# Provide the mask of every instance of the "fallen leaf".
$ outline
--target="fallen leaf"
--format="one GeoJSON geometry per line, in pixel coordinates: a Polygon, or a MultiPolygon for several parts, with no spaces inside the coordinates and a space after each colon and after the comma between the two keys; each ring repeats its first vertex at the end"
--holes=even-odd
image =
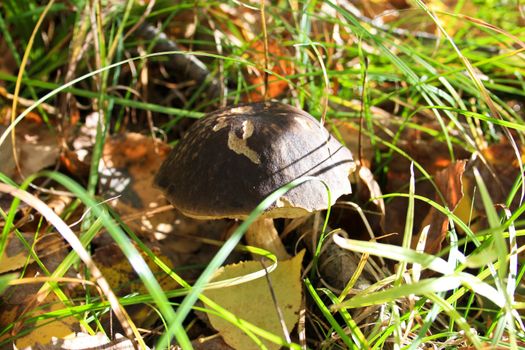
{"type": "MultiPolygon", "coordinates": [[[[292,330],[298,319],[302,296],[301,270],[304,251],[289,260],[279,261],[276,270],[269,274],[271,285],[270,287],[265,277],[233,286],[205,291],[205,295],[241,319],[245,320],[273,334],[283,336],[283,332],[278,315],[271,295],[270,288],[274,291],[279,307],[283,314],[284,321],[288,330],[292,330]]],[[[208,316],[211,324],[221,335],[227,344],[235,349],[251,350],[249,349],[260,349],[243,331],[222,318],[209,313],[208,316]]],[[[260,261],[247,261],[236,264],[228,265],[219,270],[218,274],[214,281],[239,277],[263,269],[260,261]]],[[[282,346],[260,339],[268,349],[278,349],[282,346]]]]}
{"type": "MultiPolygon", "coordinates": [[[[59,147],[57,138],[53,131],[46,125],[38,115],[31,113],[15,127],[15,152],[19,163],[22,176],[26,177],[43,169],[56,164],[59,157],[59,147]]],[[[15,154],[13,154],[13,145],[11,140],[6,140],[6,142],[0,146],[0,171],[10,177],[19,178],[15,162],[15,154]]],[[[0,132],[4,133],[6,129],[6,125],[10,124],[10,108],[4,108],[0,117],[0,132]]],[[[11,138],[10,134],[7,138],[11,138]]]]}
{"type": "MultiPolygon", "coordinates": [[[[111,288],[119,295],[124,295],[133,292],[146,293],[147,291],[145,287],[119,247],[115,243],[102,247],[97,247],[95,254],[93,254],[93,259],[108,282],[111,288]]],[[[154,262],[144,253],[142,255],[151,270],[157,278],[164,290],[172,290],[178,287],[178,284],[170,277],[165,274],[155,262],[154,262]]],[[[173,268],[171,262],[159,252],[155,252],[157,258],[169,267],[173,268]]]]}
{"type": "MultiPolygon", "coordinates": [[[[2,144],[0,144],[0,171],[10,177],[14,174],[15,168],[16,166],[13,155],[12,138],[11,133],[9,133],[2,144]]],[[[7,127],[3,125],[0,125],[0,136],[6,132],[7,127]]]]}
{"type": "MultiPolygon", "coordinates": [[[[390,0],[388,1],[378,0],[372,1],[356,1],[352,3],[356,12],[360,13],[361,18],[366,18],[376,26],[383,26],[407,35],[416,36],[428,37],[427,33],[437,35],[437,29],[435,23],[421,15],[421,9],[415,7],[405,0],[390,0]]],[[[431,0],[424,3],[433,11],[438,12],[452,12],[458,1],[439,1],[431,0]]],[[[450,35],[454,36],[456,32],[465,26],[464,21],[459,21],[444,17],[440,18],[450,35]]],[[[478,8],[475,2],[468,1],[463,3],[461,9],[462,14],[470,14],[475,17],[478,12],[478,8]]]]}
{"type": "MultiPolygon", "coordinates": [[[[346,147],[350,149],[355,158],[360,160],[364,166],[370,168],[374,157],[374,148],[371,143],[370,137],[364,134],[361,135],[361,150],[359,148],[359,128],[353,124],[343,120],[336,119],[334,118],[331,122],[331,129],[338,130],[334,133],[340,135],[346,147]],[[362,159],[358,159],[361,151],[362,155],[362,159]]],[[[360,108],[360,104],[356,104],[355,107],[360,108]]]]}
{"type": "MultiPolygon", "coordinates": [[[[56,310],[63,307],[61,303],[53,297],[49,297],[42,302],[39,307],[35,307],[37,293],[43,283],[30,283],[28,284],[14,285],[9,287],[1,297],[0,308],[0,330],[15,322],[17,322],[15,334],[34,328],[35,323],[29,324],[21,323],[25,319],[39,315],[51,310],[56,310]]],[[[38,248],[41,241],[42,245],[36,251],[43,265],[49,271],[54,271],[64,259],[68,252],[61,237],[51,233],[43,235],[41,240],[34,245],[38,248]]],[[[36,262],[30,263],[31,260],[27,258],[27,252],[16,237],[15,239],[9,241],[11,251],[7,256],[12,253],[12,258],[10,262],[10,268],[23,267],[20,277],[29,278],[47,275],[36,262]]],[[[39,326],[48,323],[54,323],[54,321],[49,319],[44,319],[36,322],[39,326]]],[[[64,277],[75,277],[74,271],[68,270],[64,277]]],[[[61,285],[63,292],[69,292],[69,285],[61,285]]],[[[0,339],[4,340],[12,335],[6,332],[0,339]]],[[[24,234],[30,243],[34,235],[24,234]]],[[[44,330],[54,328],[51,324],[48,328],[44,328],[44,330]]],[[[62,327],[60,322],[54,325],[60,327],[62,327]]],[[[79,322],[75,318],[75,324],[79,322]]],[[[4,256],[1,265],[3,266],[4,256]]],[[[69,324],[69,321],[63,321],[69,324]]]]}
{"type": "MultiPolygon", "coordinates": [[[[121,250],[115,243],[97,248],[95,253],[93,259],[108,282],[117,295],[122,296],[132,293],[148,293],[146,288],[121,250]]],[[[134,323],[145,329],[152,327],[158,319],[159,315],[154,309],[147,305],[141,304],[127,306],[127,310],[134,323]]],[[[179,285],[170,277],[154,262],[144,252],[142,256],[146,262],[164,291],[175,290],[179,285]]],[[[173,266],[170,260],[158,251],[154,251],[156,257],[171,269],[173,266]]],[[[102,325],[106,326],[105,321],[102,325]]]]}
{"type": "MultiPolygon", "coordinates": [[[[290,57],[290,54],[277,40],[269,39],[268,46],[268,62],[271,71],[281,76],[287,76],[293,74],[294,70],[293,63],[284,57],[290,57]]],[[[264,98],[264,70],[251,67],[246,74],[246,78],[250,85],[257,86],[248,95],[246,100],[253,102],[262,101],[264,98]]],[[[274,75],[269,74],[268,79],[268,87],[267,98],[275,98],[285,93],[288,89],[288,82],[274,75]]],[[[253,43],[251,48],[247,52],[250,61],[264,64],[264,45],[259,39],[253,43]]]]}
{"type": "MultiPolygon", "coordinates": [[[[515,182],[518,178],[520,174],[519,164],[512,146],[504,137],[499,143],[490,145],[481,151],[481,156],[477,154],[472,157],[465,172],[463,179],[464,196],[453,213],[460,219],[468,225],[473,232],[478,232],[489,227],[484,206],[473,172],[474,168],[478,169],[492,201],[495,206],[507,207],[507,201],[515,182]]],[[[518,189],[513,199],[508,207],[512,212],[516,211],[521,205],[521,191],[518,189]]],[[[518,144],[522,157],[522,161],[525,161],[525,146],[518,144]]],[[[525,238],[518,235],[517,240],[518,246],[525,244],[525,238]]]]}
{"type": "MultiPolygon", "coordinates": [[[[79,322],[75,317],[67,316],[68,317],[50,319],[46,318],[42,318],[31,324],[26,324],[24,327],[25,330],[29,330],[29,332],[15,340],[16,347],[20,349],[30,347],[38,343],[43,344],[49,344],[54,337],[65,337],[79,331],[79,322]]],[[[42,307],[36,308],[30,313],[25,315],[33,318],[50,312],[64,309],[64,305],[59,301],[55,294],[49,294],[42,304],[42,307]]]]}
{"type": "MultiPolygon", "coordinates": [[[[424,179],[424,174],[417,168],[422,167],[431,177],[451,164],[450,153],[446,144],[437,140],[431,134],[415,129],[406,128],[402,133],[397,143],[398,147],[412,158],[420,167],[414,167],[415,178],[418,179],[415,189],[415,194],[427,198],[436,198],[436,189],[431,182],[424,179]]],[[[386,184],[383,189],[383,193],[407,193],[410,176],[410,166],[411,160],[399,153],[393,153],[388,166],[388,171],[386,175],[386,184]]],[[[386,215],[385,219],[387,232],[403,232],[405,228],[408,198],[396,197],[386,201],[386,215]]],[[[417,201],[414,210],[414,227],[421,228],[423,220],[429,213],[431,206],[421,201],[417,201]]],[[[439,126],[425,115],[416,115],[412,121],[431,129],[438,130],[439,126]]],[[[467,159],[470,155],[466,150],[453,145],[452,150],[456,159],[467,159]]],[[[394,244],[401,244],[402,235],[389,236],[388,242],[394,244]]]]}
{"type": "MultiPolygon", "coordinates": [[[[10,234],[7,239],[7,243],[3,254],[0,258],[0,273],[2,273],[19,269],[34,261],[29,255],[29,253],[27,249],[19,238],[13,234],[10,234]]],[[[41,258],[53,254],[61,249],[65,251],[67,249],[64,242],[60,236],[51,234],[46,234],[40,238],[34,246],[34,249],[37,255],[41,258]]],[[[21,233],[29,245],[33,244],[35,233],[21,233]]]]}
{"type": "MultiPolygon", "coordinates": [[[[435,182],[440,192],[445,203],[442,203],[441,196],[436,195],[436,202],[441,203],[452,211],[454,211],[463,196],[463,192],[462,177],[465,170],[466,161],[458,161],[451,164],[446,168],[436,173],[435,178],[435,182]]],[[[425,252],[432,254],[436,254],[441,251],[442,243],[447,235],[449,221],[448,217],[432,206],[421,225],[421,229],[430,224],[425,246],[425,252]]],[[[421,233],[413,238],[413,247],[417,243],[420,238],[421,233]]]]}
{"type": "MultiPolygon", "coordinates": [[[[90,168],[92,149],[95,143],[96,139],[98,123],[100,123],[100,116],[98,112],[92,112],[86,116],[84,122],[79,128],[66,128],[67,138],[72,140],[66,143],[63,151],[60,156],[61,164],[71,173],[79,177],[88,177],[90,168]]],[[[78,119],[74,112],[71,119],[78,119]]]]}
{"type": "MultiPolygon", "coordinates": [[[[512,145],[504,139],[500,143],[494,144],[482,150],[482,155],[486,162],[485,162],[478,156],[471,161],[465,175],[465,186],[467,194],[471,197],[474,195],[474,189],[476,185],[472,169],[477,168],[486,186],[492,200],[494,204],[504,204],[514,184],[520,173],[519,164],[514,151],[512,145]]],[[[473,205],[477,215],[484,216],[485,210],[478,192],[478,198],[474,198],[473,205]]],[[[510,209],[515,210],[520,204],[520,191],[518,191],[511,204],[510,209]]],[[[525,146],[517,145],[522,155],[525,154],[525,146]]],[[[525,161],[525,156],[522,156],[522,161],[525,161]]]]}
{"type": "Polygon", "coordinates": [[[155,174],[169,151],[169,146],[137,133],[128,133],[110,138],[105,144],[102,159],[99,167],[100,175],[100,182],[105,198],[115,198],[109,202],[121,216],[134,218],[126,222],[133,231],[155,240],[162,239],[173,230],[173,226],[176,219],[176,212],[170,209],[150,216],[148,212],[160,207],[169,205],[162,192],[155,187],[153,180],[155,174]]]}

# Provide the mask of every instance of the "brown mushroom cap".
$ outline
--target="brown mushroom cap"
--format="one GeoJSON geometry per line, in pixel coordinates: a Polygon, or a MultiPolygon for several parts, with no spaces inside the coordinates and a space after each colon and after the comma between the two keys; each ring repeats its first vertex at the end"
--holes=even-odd
{"type": "MultiPolygon", "coordinates": [[[[306,175],[318,177],[330,187],[332,204],[340,195],[351,193],[348,176],[355,168],[351,152],[330,135],[328,131],[315,119],[307,113],[288,105],[272,102],[261,102],[230,107],[213,112],[195,122],[164,162],[155,179],[155,184],[164,191],[169,201],[184,214],[196,218],[245,218],[261,201],[278,188],[296,179],[306,175]]],[[[314,211],[326,209],[328,205],[328,197],[326,189],[320,181],[307,181],[289,191],[270,207],[262,216],[271,218],[284,217],[288,218],[301,216],[314,211]]]]}

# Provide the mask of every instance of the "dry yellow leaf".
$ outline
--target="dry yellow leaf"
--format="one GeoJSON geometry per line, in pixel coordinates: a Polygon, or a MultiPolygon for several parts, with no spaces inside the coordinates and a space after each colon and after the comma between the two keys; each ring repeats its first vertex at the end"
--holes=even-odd
{"type": "MultiPolygon", "coordinates": [[[[103,247],[98,247],[93,257],[95,262],[113,290],[119,295],[124,295],[133,292],[146,293],[147,290],[129,262],[126,258],[117,244],[111,244],[103,247]]],[[[172,278],[166,275],[156,263],[144,253],[142,255],[152,272],[156,275],[159,283],[164,290],[173,290],[179,286],[172,278]]],[[[172,267],[171,261],[159,252],[155,252],[158,259],[168,266],[172,267]]]]}
{"type": "MultiPolygon", "coordinates": [[[[46,344],[50,343],[53,337],[62,338],[79,331],[79,323],[77,319],[71,315],[67,317],[54,319],[50,320],[48,319],[37,320],[35,324],[30,326],[31,332],[17,339],[16,344],[17,348],[22,349],[32,346],[38,343],[42,344],[46,344]]],[[[42,314],[47,312],[60,310],[64,308],[64,306],[54,294],[50,294],[44,303],[45,307],[36,311],[33,315],[42,314]]]]}
{"type": "MultiPolygon", "coordinates": [[[[103,247],[98,247],[96,252],[93,256],[94,260],[111,287],[117,295],[122,296],[127,294],[136,292],[141,293],[147,293],[147,290],[129,262],[116,244],[111,244],[103,247]]],[[[158,314],[155,309],[146,304],[137,304],[139,305],[128,306],[127,309],[130,316],[137,326],[146,329],[152,327],[158,319],[158,314]]],[[[175,289],[180,286],[170,277],[163,272],[159,266],[143,252],[142,256],[157,279],[161,287],[166,291],[175,289]]],[[[173,265],[169,259],[157,251],[155,253],[158,259],[171,268],[173,265]]]]}
{"type": "MultiPolygon", "coordinates": [[[[206,291],[205,295],[240,318],[274,334],[283,336],[283,332],[275,305],[273,301],[267,279],[263,277],[249,282],[229,287],[206,291]]],[[[286,261],[279,261],[278,266],[270,275],[271,284],[288,330],[291,331],[298,320],[302,296],[301,268],[304,251],[286,261]]],[[[208,316],[213,327],[218,330],[227,344],[235,349],[251,350],[249,349],[260,349],[244,332],[234,325],[217,316],[210,314],[208,316]]],[[[223,280],[243,276],[262,269],[260,261],[247,261],[225,266],[218,274],[214,281],[223,280]]],[[[261,339],[268,349],[278,350],[281,346],[261,339]]]]}
{"type": "MultiPolygon", "coordinates": [[[[29,257],[28,249],[27,249],[19,238],[13,234],[8,236],[6,246],[2,256],[0,256],[0,273],[3,273],[19,269],[34,261],[32,257],[29,257]]],[[[35,252],[41,259],[66,249],[60,236],[51,234],[47,234],[40,237],[35,246],[35,252]]],[[[35,233],[27,232],[20,233],[31,246],[34,241],[35,233]]]]}

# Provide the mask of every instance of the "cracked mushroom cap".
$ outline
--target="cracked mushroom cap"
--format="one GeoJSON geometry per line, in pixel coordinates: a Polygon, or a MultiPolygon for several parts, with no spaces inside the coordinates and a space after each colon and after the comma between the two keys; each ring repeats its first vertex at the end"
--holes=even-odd
{"type": "MultiPolygon", "coordinates": [[[[272,102],[261,102],[230,107],[213,112],[195,122],[163,163],[155,179],[155,184],[162,189],[170,202],[185,215],[200,219],[221,218],[245,218],[261,201],[278,188],[296,179],[306,175],[318,177],[328,185],[331,191],[332,205],[340,195],[352,193],[348,176],[356,168],[351,152],[334,138],[317,120],[307,113],[288,105],[272,102]]],[[[327,208],[329,203],[326,188],[320,181],[307,181],[289,191],[273,204],[262,216],[272,218],[291,218],[327,208]]]]}

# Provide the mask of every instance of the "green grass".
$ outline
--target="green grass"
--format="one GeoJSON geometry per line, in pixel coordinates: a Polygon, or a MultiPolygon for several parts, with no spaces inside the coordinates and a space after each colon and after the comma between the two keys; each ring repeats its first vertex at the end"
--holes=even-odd
{"type": "MultiPolygon", "coordinates": [[[[222,105],[244,102],[262,85],[250,79],[248,71],[263,70],[263,60],[253,54],[253,44],[262,42],[264,36],[257,20],[259,2],[217,1],[156,1],[151,8],[139,2],[95,2],[75,0],[66,3],[6,0],[0,4],[0,32],[2,55],[14,63],[0,71],[0,81],[11,96],[0,98],[1,116],[15,131],[31,113],[37,113],[50,129],[67,144],[90,112],[101,116],[90,157],[88,174],[70,174],[63,166],[54,171],[45,170],[24,180],[0,174],[1,191],[18,193],[9,208],[1,211],[0,257],[5,253],[9,237],[16,236],[48,280],[39,291],[56,295],[59,308],[39,315],[29,313],[0,327],[1,347],[32,331],[34,321],[73,318],[89,333],[104,331],[104,319],[113,311],[122,322],[128,322],[127,335],[132,336],[142,326],[118,310],[133,305],[149,305],[158,315],[155,332],[138,341],[163,348],[173,339],[187,350],[195,336],[196,311],[215,313],[245,331],[259,346],[261,338],[289,348],[380,348],[413,349],[434,345],[443,348],[498,346],[511,349],[525,348],[525,332],[523,316],[524,284],[523,245],[523,179],[499,170],[499,155],[485,152],[492,145],[509,144],[504,166],[516,168],[515,175],[523,172],[521,150],[524,143],[525,28],[516,3],[459,1],[450,8],[417,0],[386,25],[367,20],[364,7],[360,17],[343,1],[277,1],[265,6],[268,37],[287,54],[269,52],[270,73],[288,85],[276,99],[302,107],[330,126],[343,124],[356,130],[362,125],[361,136],[372,150],[367,159],[383,194],[380,198],[351,197],[371,221],[374,217],[368,209],[372,200],[384,200],[389,211],[396,201],[405,201],[401,217],[390,218],[400,224],[398,244],[380,236],[391,233],[395,224],[385,221],[377,240],[363,241],[351,238],[363,232],[348,232],[350,238],[329,229],[331,217],[328,211],[315,248],[306,260],[303,290],[307,313],[305,345],[294,336],[293,343],[241,319],[202,295],[215,271],[232,255],[250,222],[290,187],[282,188],[267,198],[229,237],[195,280],[186,280],[177,273],[187,266],[168,267],[104,200],[99,181],[99,164],[108,137],[132,130],[148,135],[163,135],[174,144],[189,122],[222,105]],[[111,290],[103,288],[101,295],[88,288],[73,297],[60,281],[71,268],[102,284],[88,261],[94,238],[106,231],[126,256],[146,290],[111,299],[111,290]],[[31,212],[38,218],[35,239],[53,230],[59,231],[73,248],[56,268],[49,270],[18,228],[22,197],[30,207],[38,207],[34,196],[47,203],[51,197],[32,186],[67,190],[74,199],[61,217],[44,216],[45,207],[31,212]],[[319,278],[317,264],[326,243],[330,237],[345,250],[370,256],[383,272],[365,290],[330,290],[319,278]],[[451,162],[475,154],[480,160],[478,170],[472,169],[471,187],[476,189],[471,212],[486,222],[480,228],[448,207],[441,195],[428,195],[423,188],[437,189],[434,178],[438,157],[451,162]],[[422,231],[419,207],[432,207],[450,220],[442,251],[435,256],[411,248],[412,239],[422,231]],[[182,73],[165,68],[182,52],[201,61],[211,75],[202,82],[187,83],[182,73]],[[179,45],[181,50],[157,49],[163,39],[145,41],[140,38],[140,23],[153,24],[179,45]],[[164,274],[178,283],[179,289],[164,290],[143,258],[148,257],[164,274]],[[286,74],[271,71],[281,60],[294,67],[286,74]],[[209,97],[213,76],[222,88],[217,96],[209,97]],[[507,184],[502,199],[493,195],[498,181],[507,184]],[[487,181],[485,163],[492,165],[496,181],[487,181]],[[80,226],[69,230],[78,212],[84,213],[80,226]],[[407,179],[403,184],[392,185],[399,175],[407,179]],[[26,107],[18,97],[33,101],[26,107]],[[361,317],[362,310],[369,310],[369,317],[361,317]],[[18,105],[13,114],[7,109],[18,105]],[[55,115],[46,106],[55,107],[55,115]]],[[[0,292],[9,294],[8,286],[25,277],[27,266],[15,273],[0,275],[0,292]]],[[[378,16],[385,8],[373,2],[372,10],[378,16]]],[[[0,135],[0,145],[11,136],[6,132],[0,135]]],[[[342,127],[334,133],[346,141],[342,127]]],[[[289,186],[312,180],[304,177],[289,186]]],[[[47,306],[34,304],[34,310],[47,306]]]]}

